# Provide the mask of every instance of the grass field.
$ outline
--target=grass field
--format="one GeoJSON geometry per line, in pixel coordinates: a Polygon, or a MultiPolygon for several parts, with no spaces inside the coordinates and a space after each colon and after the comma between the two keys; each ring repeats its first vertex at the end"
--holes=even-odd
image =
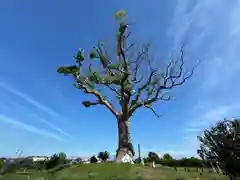
{"type": "Polygon", "coordinates": [[[215,173],[203,172],[202,176],[199,172],[193,172],[194,168],[191,172],[186,172],[182,169],[179,168],[177,172],[171,168],[163,167],[159,167],[154,169],[150,167],[143,167],[139,165],[117,164],[86,164],[84,165],[78,165],[66,168],[56,172],[52,173],[46,172],[24,173],[17,173],[4,175],[0,180],[22,180],[26,179],[35,180],[79,180],[89,179],[94,180],[116,179],[127,180],[134,179],[139,180],[143,179],[164,180],[197,180],[224,180],[228,178],[215,173]]]}

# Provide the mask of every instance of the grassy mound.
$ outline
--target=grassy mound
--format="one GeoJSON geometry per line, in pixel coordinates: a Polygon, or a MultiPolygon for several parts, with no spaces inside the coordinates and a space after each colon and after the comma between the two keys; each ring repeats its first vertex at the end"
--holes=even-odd
{"type": "Polygon", "coordinates": [[[91,179],[105,179],[111,177],[116,177],[120,178],[129,179],[130,178],[132,166],[128,164],[114,164],[111,163],[107,164],[86,164],[74,166],[71,167],[63,170],[57,173],[56,175],[61,178],[72,177],[72,178],[76,178],[80,177],[86,179],[84,178],[91,179]]]}
{"type": "Polygon", "coordinates": [[[34,180],[40,180],[42,176],[44,180],[109,180],[113,179],[118,180],[146,180],[150,179],[157,180],[175,180],[179,179],[184,180],[226,180],[227,178],[218,174],[213,173],[209,173],[208,171],[201,173],[196,171],[196,168],[192,168],[190,172],[185,172],[183,168],[180,168],[176,171],[171,168],[163,167],[158,167],[154,169],[150,167],[143,167],[139,165],[118,164],[114,164],[87,164],[75,165],[70,167],[66,167],[60,170],[48,172],[37,172],[30,174],[9,174],[1,178],[1,180],[21,180],[25,179],[34,180]]]}

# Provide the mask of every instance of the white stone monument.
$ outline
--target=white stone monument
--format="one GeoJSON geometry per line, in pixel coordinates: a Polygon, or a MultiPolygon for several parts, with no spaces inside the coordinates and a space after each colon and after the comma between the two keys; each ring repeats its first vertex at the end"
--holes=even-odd
{"type": "Polygon", "coordinates": [[[152,168],[155,168],[155,161],[153,161],[152,164],[152,168]]]}
{"type": "Polygon", "coordinates": [[[127,163],[134,164],[134,163],[131,157],[126,153],[122,158],[121,161],[121,163],[127,163]]]}

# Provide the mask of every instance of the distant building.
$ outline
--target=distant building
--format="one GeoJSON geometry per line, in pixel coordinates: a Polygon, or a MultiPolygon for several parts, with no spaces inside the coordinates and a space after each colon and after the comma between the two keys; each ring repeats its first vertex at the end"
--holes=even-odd
{"type": "Polygon", "coordinates": [[[33,162],[37,162],[49,160],[50,158],[46,156],[31,156],[33,157],[29,157],[31,158],[33,162]]]}

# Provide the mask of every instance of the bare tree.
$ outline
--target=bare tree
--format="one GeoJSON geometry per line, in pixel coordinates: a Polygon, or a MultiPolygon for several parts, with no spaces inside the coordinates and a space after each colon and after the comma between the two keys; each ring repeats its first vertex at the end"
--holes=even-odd
{"type": "Polygon", "coordinates": [[[121,11],[116,14],[119,22],[119,29],[117,35],[117,53],[115,58],[110,58],[107,47],[103,43],[99,42],[97,46],[94,46],[92,51],[89,55],[89,60],[99,60],[102,69],[93,70],[93,62],[86,63],[82,48],[80,49],[75,57],[76,64],[68,66],[62,66],[56,71],[65,75],[69,75],[73,77],[75,82],[74,86],[78,89],[82,90],[84,93],[93,95],[96,97],[96,101],[83,101],[82,104],[86,107],[90,107],[98,105],[103,105],[116,117],[118,125],[118,130],[119,138],[117,154],[117,161],[119,162],[124,154],[127,153],[131,156],[133,156],[134,152],[131,141],[129,128],[130,122],[130,118],[136,111],[142,107],[149,109],[158,117],[159,117],[153,106],[155,102],[164,101],[168,101],[172,99],[172,96],[168,94],[168,90],[181,85],[187,81],[193,74],[195,67],[188,71],[186,70],[184,60],[184,48],[182,47],[180,51],[180,55],[175,58],[177,59],[170,59],[168,63],[163,70],[161,70],[153,64],[153,60],[150,56],[150,46],[146,44],[137,49],[135,44],[130,44],[128,41],[131,34],[129,31],[129,24],[124,20],[125,12],[121,11]],[[103,86],[113,93],[118,101],[119,108],[111,102],[109,94],[106,96],[101,92],[103,86]],[[83,64],[88,66],[83,70],[83,64]],[[88,69],[87,75],[84,70],[88,69]]]}

